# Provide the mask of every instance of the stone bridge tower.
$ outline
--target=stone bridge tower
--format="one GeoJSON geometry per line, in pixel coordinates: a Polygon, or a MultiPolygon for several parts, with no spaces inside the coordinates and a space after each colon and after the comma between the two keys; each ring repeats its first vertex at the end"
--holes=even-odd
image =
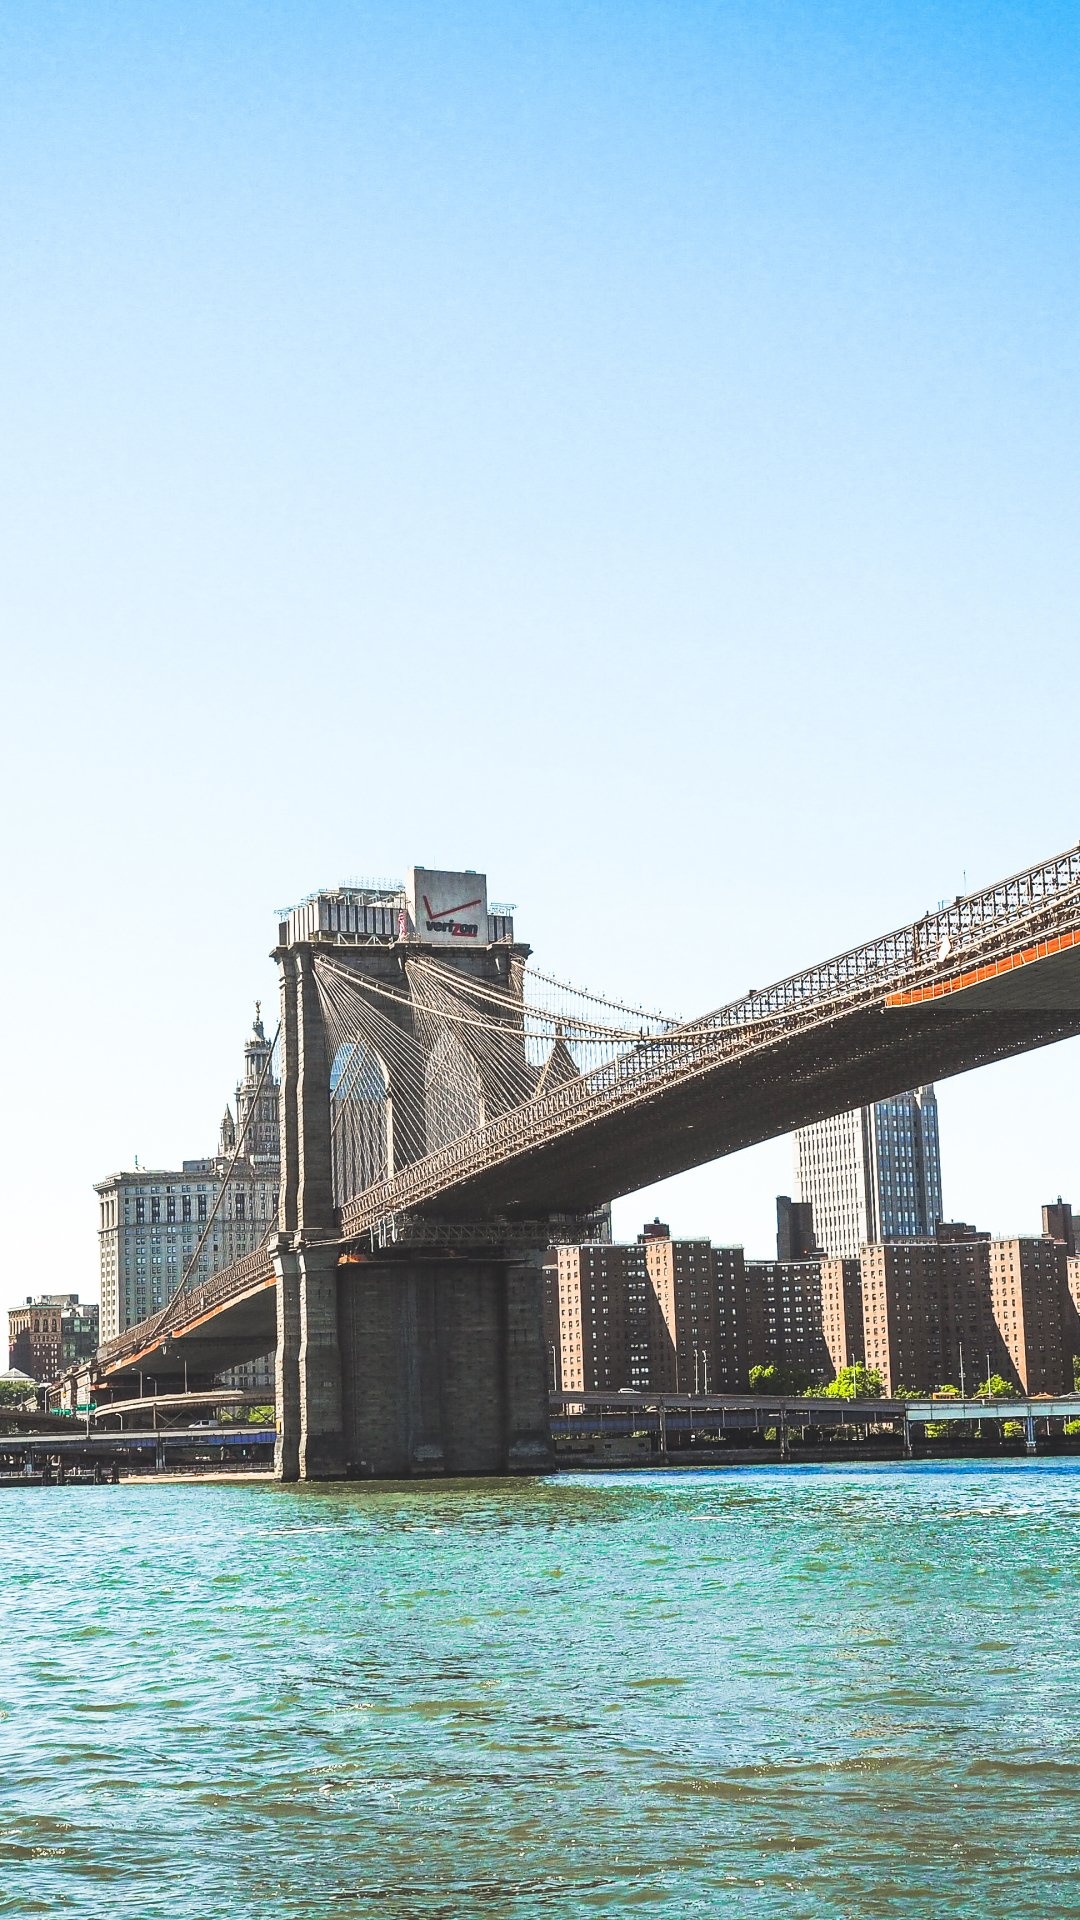
{"type": "MultiPolygon", "coordinates": [[[[378,1064],[386,1091],[378,1147],[386,1174],[442,1144],[417,1061],[417,1018],[406,989],[408,961],[428,955],[475,981],[519,997],[527,947],[515,944],[510,913],[489,908],[485,875],[413,868],[404,887],[364,886],[311,896],[282,921],[275,955],[280,969],[282,1053],[280,1097],[281,1193],[277,1250],[277,1470],[285,1480],[542,1471],[550,1460],[539,1247],[519,1245],[493,1221],[442,1229],[439,1220],[394,1221],[381,1244],[343,1242],[339,1212],[364,1161],[363,1143],[346,1155],[335,1135],[332,1093],[335,1075],[354,1070],[335,1048],[316,971],[317,959],[331,960],[337,975],[371,981],[384,1017],[407,1033],[412,1048],[378,1064]]],[[[478,1124],[494,1094],[478,1069],[469,1080],[478,1124]]]]}

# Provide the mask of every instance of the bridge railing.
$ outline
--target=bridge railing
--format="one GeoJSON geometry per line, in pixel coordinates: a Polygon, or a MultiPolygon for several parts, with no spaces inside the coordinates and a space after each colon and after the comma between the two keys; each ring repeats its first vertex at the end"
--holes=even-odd
{"type": "Polygon", "coordinates": [[[252,1251],[180,1296],[163,1325],[161,1312],[127,1328],[122,1334],[99,1346],[96,1357],[103,1365],[137,1351],[157,1336],[164,1335],[173,1327],[232,1298],[246,1287],[272,1273],[272,1259],[267,1247],[263,1246],[252,1251]]]}
{"type": "Polygon", "coordinates": [[[772,1013],[845,996],[858,985],[898,984],[917,971],[935,972],[972,952],[984,953],[988,939],[1006,938],[1027,923],[1038,923],[1062,907],[1069,896],[1080,896],[1080,845],[978,893],[962,897],[915,922],[787,978],[715,1011],[705,1019],[716,1026],[742,1025],[772,1013]]]}
{"type": "Polygon", "coordinates": [[[1080,923],[1080,846],[872,941],[668,1032],[648,1037],[596,1070],[492,1119],[486,1126],[412,1163],[351,1199],[341,1210],[343,1233],[367,1232],[396,1213],[425,1203],[453,1184],[614,1109],[706,1070],[772,1037],[779,1038],[876,998],[887,988],[915,985],[1014,941],[1019,928],[1041,933],[1080,923]]]}

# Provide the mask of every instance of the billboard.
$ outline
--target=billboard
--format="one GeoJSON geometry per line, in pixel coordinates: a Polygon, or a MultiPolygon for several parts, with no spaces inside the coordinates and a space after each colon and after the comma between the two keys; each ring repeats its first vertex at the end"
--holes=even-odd
{"type": "Polygon", "coordinates": [[[452,871],[415,867],[409,870],[406,880],[406,900],[411,931],[423,939],[446,944],[486,944],[488,937],[487,875],[468,870],[452,871]]]}

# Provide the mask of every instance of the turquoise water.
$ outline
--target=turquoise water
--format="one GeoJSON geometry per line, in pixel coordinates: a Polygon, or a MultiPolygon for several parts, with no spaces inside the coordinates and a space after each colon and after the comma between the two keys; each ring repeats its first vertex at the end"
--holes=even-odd
{"type": "Polygon", "coordinates": [[[1080,1904],[1080,1462],[587,1476],[547,1481],[289,1490],[268,1485],[21,1489],[0,1494],[4,1611],[0,1666],[0,1913],[208,1920],[590,1915],[744,1915],[767,1920],[973,1915],[1048,1920],[1080,1904]]]}

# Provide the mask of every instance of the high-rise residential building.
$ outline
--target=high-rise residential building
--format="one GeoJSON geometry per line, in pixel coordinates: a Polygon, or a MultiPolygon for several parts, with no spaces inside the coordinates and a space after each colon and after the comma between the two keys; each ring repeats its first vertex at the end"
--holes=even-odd
{"type": "Polygon", "coordinates": [[[750,1336],[747,1281],[742,1248],[714,1246],[708,1239],[675,1240],[647,1228],[639,1240],[644,1252],[648,1289],[650,1387],[660,1391],[706,1394],[738,1391],[746,1387],[749,1366],[750,1336]]]}
{"type": "Polygon", "coordinates": [[[1027,1394],[1058,1393],[1072,1391],[1073,1304],[1069,1288],[1068,1255],[1064,1245],[1044,1236],[993,1241],[989,1251],[992,1308],[997,1329],[1008,1355],[1009,1368],[1021,1389],[1027,1394]]]}
{"type": "Polygon", "coordinates": [[[655,1221],[646,1226],[635,1244],[590,1243],[553,1250],[545,1265],[545,1328],[552,1384],[563,1391],[633,1389],[702,1394],[741,1391],[747,1386],[750,1344],[747,1285],[741,1248],[714,1247],[708,1240],[673,1240],[665,1223],[655,1221]]]}
{"type": "Polygon", "coordinates": [[[808,1385],[825,1383],[834,1377],[823,1326],[822,1269],[821,1260],[770,1261],[747,1261],[745,1267],[751,1329],[752,1364],[771,1364],[808,1385]]]}
{"type": "Polygon", "coordinates": [[[1069,1339],[1068,1343],[1074,1366],[1074,1378],[1077,1365],[1080,1361],[1080,1255],[1067,1255],[1067,1281],[1070,1305],[1068,1316],[1069,1339]]]}
{"type": "Polygon", "coordinates": [[[866,1362],[860,1261],[854,1258],[826,1257],[821,1260],[821,1296],[822,1330],[832,1376],[838,1375],[842,1369],[866,1362]]]}
{"type": "Polygon", "coordinates": [[[886,1395],[903,1389],[924,1393],[949,1384],[971,1392],[987,1370],[999,1371],[1006,1358],[993,1319],[990,1283],[990,1236],[959,1239],[911,1239],[865,1245],[859,1254],[866,1367],[880,1373],[886,1395]]]}
{"type": "Polygon", "coordinates": [[[647,1284],[642,1246],[597,1242],[554,1249],[545,1263],[544,1288],[545,1335],[549,1356],[549,1384],[557,1390],[617,1391],[621,1388],[649,1386],[647,1284]]]}
{"type": "Polygon", "coordinates": [[[1044,1236],[1064,1245],[1067,1255],[1080,1255],[1080,1218],[1074,1216],[1070,1203],[1065,1202],[1059,1194],[1056,1201],[1042,1206],[1042,1231],[1044,1236]]]}
{"type": "Polygon", "coordinates": [[[790,1196],[782,1195],[776,1199],[777,1223],[777,1260],[782,1261],[816,1258],[818,1248],[814,1229],[812,1204],[808,1201],[793,1201],[790,1196]]]}
{"type": "Polygon", "coordinates": [[[54,1380],[69,1366],[91,1357],[98,1344],[99,1309],[95,1303],[80,1303],[77,1293],[29,1295],[23,1305],[9,1310],[9,1365],[40,1381],[54,1380]]]}
{"type": "Polygon", "coordinates": [[[795,1136],[800,1200],[810,1204],[817,1244],[827,1256],[857,1257],[863,1244],[932,1235],[942,1216],[940,1153],[936,1096],[932,1086],[926,1086],[800,1129],[795,1136]]]}
{"type": "Polygon", "coordinates": [[[255,1022],[244,1047],[244,1071],[236,1091],[236,1115],[226,1106],[216,1155],[184,1161],[180,1169],[138,1169],[116,1173],[96,1185],[100,1203],[101,1338],[106,1341],[164,1307],[186,1275],[192,1287],[259,1246],[276,1223],[279,1176],[277,1125],[278,1084],[269,1065],[271,1052],[257,1004],[255,1022]]]}

